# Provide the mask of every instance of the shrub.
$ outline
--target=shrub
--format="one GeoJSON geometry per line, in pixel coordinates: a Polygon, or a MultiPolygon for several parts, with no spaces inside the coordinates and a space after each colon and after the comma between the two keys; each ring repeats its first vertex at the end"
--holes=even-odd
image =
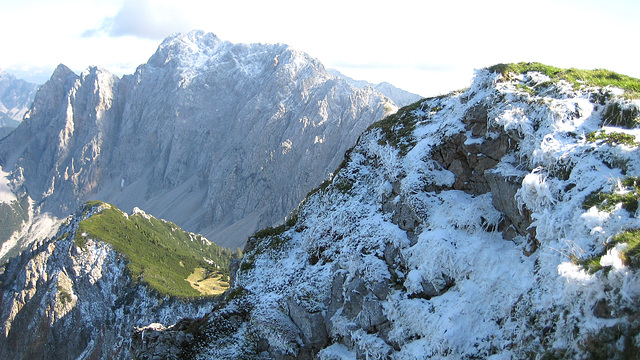
{"type": "Polygon", "coordinates": [[[270,236],[274,236],[279,235],[286,231],[288,229],[285,223],[276,227],[268,227],[260,230],[255,233],[252,237],[256,238],[257,239],[262,239],[270,236]]]}

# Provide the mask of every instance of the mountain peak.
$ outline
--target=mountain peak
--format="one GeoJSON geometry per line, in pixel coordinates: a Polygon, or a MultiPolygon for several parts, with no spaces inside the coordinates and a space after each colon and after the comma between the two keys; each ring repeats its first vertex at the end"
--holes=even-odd
{"type": "Polygon", "coordinates": [[[63,81],[69,77],[72,76],[76,76],[76,75],[70,68],[63,64],[59,64],[54,71],[50,79],[50,80],[59,81],[63,81]]]}
{"type": "Polygon", "coordinates": [[[192,63],[203,56],[210,57],[216,50],[219,45],[228,42],[224,42],[218,38],[215,34],[206,32],[199,30],[194,30],[187,33],[175,33],[166,38],[159,46],[155,54],[149,60],[148,64],[155,66],[162,66],[168,63],[176,60],[180,63],[192,63]]]}
{"type": "Polygon", "coordinates": [[[201,30],[193,30],[187,33],[175,33],[166,38],[158,48],[164,48],[176,46],[185,47],[194,50],[199,49],[201,50],[214,47],[216,44],[222,41],[214,34],[209,32],[205,32],[201,30]]]}

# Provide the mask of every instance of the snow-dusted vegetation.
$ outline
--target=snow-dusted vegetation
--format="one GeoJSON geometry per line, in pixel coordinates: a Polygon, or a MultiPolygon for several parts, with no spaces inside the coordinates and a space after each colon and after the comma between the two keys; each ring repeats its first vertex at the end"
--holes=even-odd
{"type": "Polygon", "coordinates": [[[138,346],[137,355],[144,359],[163,352],[162,343],[183,334],[198,334],[180,351],[194,358],[259,357],[265,358],[380,359],[485,359],[627,358],[640,348],[638,256],[638,178],[640,171],[638,116],[637,81],[623,90],[579,76],[572,78],[536,63],[479,70],[470,88],[444,96],[423,100],[372,126],[346,155],[345,161],[329,182],[308,196],[286,225],[250,239],[232,285],[232,294],[218,308],[195,325],[175,327],[156,335],[157,343],[138,346]],[[621,142],[609,134],[626,134],[621,142]],[[216,331],[224,323],[225,334],[216,331]]]}

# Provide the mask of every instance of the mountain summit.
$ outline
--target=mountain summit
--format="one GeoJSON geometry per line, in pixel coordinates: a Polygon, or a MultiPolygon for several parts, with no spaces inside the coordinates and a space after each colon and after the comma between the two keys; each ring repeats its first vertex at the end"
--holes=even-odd
{"type": "Polygon", "coordinates": [[[195,31],[185,34],[177,34],[165,39],[146,64],[139,66],[135,73],[119,78],[100,67],[91,67],[78,76],[63,65],[58,67],[49,81],[38,92],[24,123],[0,144],[0,165],[32,198],[38,211],[63,217],[88,199],[109,201],[127,212],[138,206],[157,216],[171,220],[188,230],[201,233],[220,245],[231,247],[242,246],[249,235],[261,227],[278,224],[306,193],[337,167],[345,151],[365,128],[396,108],[392,101],[371,88],[357,89],[329,74],[320,62],[286,45],[236,44],[221,40],[213,34],[195,31]]]}

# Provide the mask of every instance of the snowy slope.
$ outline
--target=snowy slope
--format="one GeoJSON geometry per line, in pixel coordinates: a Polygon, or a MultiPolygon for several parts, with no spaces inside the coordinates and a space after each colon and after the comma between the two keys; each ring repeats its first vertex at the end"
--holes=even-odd
{"type": "MultiPolygon", "coordinates": [[[[611,208],[584,205],[595,194],[635,194],[623,180],[640,176],[639,130],[611,126],[611,112],[637,117],[640,102],[626,99],[617,88],[572,87],[567,81],[552,81],[542,73],[502,74],[486,69],[478,71],[470,89],[416,103],[364,133],[332,180],[307,198],[285,227],[260,232],[247,244],[228,303],[198,322],[199,339],[180,350],[195,358],[226,358],[417,359],[627,358],[640,347],[638,315],[640,280],[631,254],[620,256],[628,244],[609,245],[617,234],[640,227],[638,213],[630,212],[612,200],[611,208]],[[593,139],[599,129],[635,137],[637,143],[593,139]],[[604,268],[590,273],[579,262],[590,257],[604,268]],[[214,331],[224,326],[224,334],[214,331]]],[[[166,346],[184,333],[186,326],[156,333],[156,344],[133,342],[140,359],[166,354],[166,346]]]]}

